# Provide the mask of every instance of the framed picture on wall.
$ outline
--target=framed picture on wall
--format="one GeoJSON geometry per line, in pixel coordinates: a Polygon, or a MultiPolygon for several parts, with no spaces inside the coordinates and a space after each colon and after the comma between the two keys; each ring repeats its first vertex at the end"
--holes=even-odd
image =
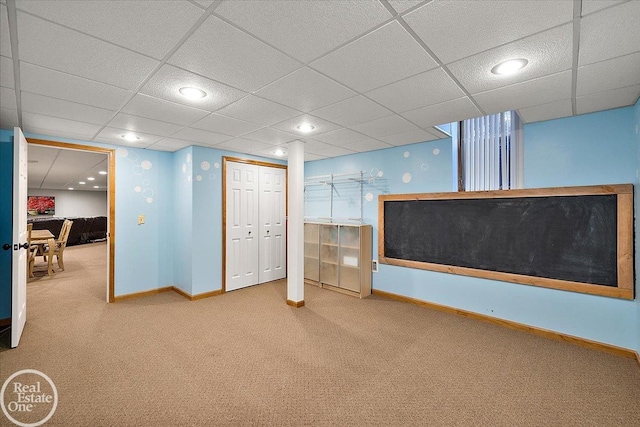
{"type": "Polygon", "coordinates": [[[27,201],[27,211],[29,216],[48,215],[55,215],[55,197],[51,196],[28,196],[27,201]]]}

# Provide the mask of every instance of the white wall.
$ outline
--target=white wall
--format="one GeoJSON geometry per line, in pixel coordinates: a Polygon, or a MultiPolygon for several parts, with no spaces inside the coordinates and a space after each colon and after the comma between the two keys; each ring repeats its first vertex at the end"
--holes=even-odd
{"type": "Polygon", "coordinates": [[[79,217],[102,216],[107,216],[107,192],[101,191],[79,191],[34,189],[28,188],[28,196],[51,196],[55,197],[55,217],[79,217]]]}

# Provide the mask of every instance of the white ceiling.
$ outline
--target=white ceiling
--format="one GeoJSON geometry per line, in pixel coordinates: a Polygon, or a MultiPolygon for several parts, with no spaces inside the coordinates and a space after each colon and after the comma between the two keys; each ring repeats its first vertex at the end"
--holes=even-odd
{"type": "Polygon", "coordinates": [[[28,189],[47,189],[83,191],[96,191],[107,192],[107,174],[100,174],[100,172],[108,172],[108,159],[106,154],[93,152],[54,148],[32,144],[28,146],[28,189]]]}
{"type": "Polygon", "coordinates": [[[241,1],[174,0],[170,1],[46,1],[0,0],[0,127],[21,126],[25,132],[172,152],[193,144],[273,157],[274,149],[298,138],[305,142],[306,160],[311,160],[437,139],[444,136],[435,125],[516,108],[527,123],[631,105],[640,96],[640,1],[561,0],[551,1],[413,1],[409,0],[241,1]],[[513,57],[527,58],[529,65],[515,76],[499,77],[489,71],[497,63],[513,57]],[[196,102],[182,97],[177,89],[195,85],[209,94],[196,102]],[[315,125],[315,131],[305,136],[295,128],[304,121],[315,125]],[[141,139],[129,144],[119,136],[132,131],[141,139]]]}

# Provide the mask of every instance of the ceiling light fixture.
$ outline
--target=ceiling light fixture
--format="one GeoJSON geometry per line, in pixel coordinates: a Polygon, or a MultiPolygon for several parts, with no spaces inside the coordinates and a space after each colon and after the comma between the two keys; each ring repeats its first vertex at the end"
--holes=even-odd
{"type": "Polygon", "coordinates": [[[302,124],[298,126],[297,125],[297,129],[302,132],[307,133],[312,131],[316,128],[310,124],[302,124]]]}
{"type": "Polygon", "coordinates": [[[275,155],[279,157],[281,157],[285,156],[286,152],[280,148],[278,148],[272,153],[275,155]]]}
{"type": "Polygon", "coordinates": [[[86,184],[84,181],[80,181],[79,184],[83,185],[86,184]]]}
{"type": "Polygon", "coordinates": [[[107,175],[107,172],[105,171],[99,171],[98,173],[101,175],[107,175]]]}
{"type": "Polygon", "coordinates": [[[94,190],[95,189],[101,188],[98,186],[93,186],[94,190]]]}
{"type": "Polygon", "coordinates": [[[119,136],[127,141],[132,142],[133,142],[140,139],[141,138],[131,133],[127,133],[119,136]]]}
{"type": "Polygon", "coordinates": [[[179,91],[182,95],[190,99],[199,99],[204,98],[207,94],[203,91],[199,89],[192,87],[183,87],[179,89],[179,91]]]}
{"type": "Polygon", "coordinates": [[[95,179],[94,177],[88,177],[87,180],[92,181],[96,180],[95,179]]]}
{"type": "Polygon", "coordinates": [[[501,75],[509,75],[513,74],[523,68],[528,64],[528,60],[521,58],[516,59],[512,59],[501,63],[493,67],[490,71],[494,74],[501,75]]]}
{"type": "Polygon", "coordinates": [[[73,187],[69,187],[68,190],[74,190],[74,188],[73,187]]]}

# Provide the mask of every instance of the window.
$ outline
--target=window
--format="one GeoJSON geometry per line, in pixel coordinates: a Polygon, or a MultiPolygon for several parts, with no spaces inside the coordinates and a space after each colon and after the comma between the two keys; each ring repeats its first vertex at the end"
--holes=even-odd
{"type": "Polygon", "coordinates": [[[458,162],[454,167],[457,172],[457,191],[472,191],[503,190],[523,187],[522,171],[523,167],[522,130],[521,120],[515,111],[510,111],[492,115],[465,120],[452,125],[454,150],[457,155],[453,159],[458,162]]]}

